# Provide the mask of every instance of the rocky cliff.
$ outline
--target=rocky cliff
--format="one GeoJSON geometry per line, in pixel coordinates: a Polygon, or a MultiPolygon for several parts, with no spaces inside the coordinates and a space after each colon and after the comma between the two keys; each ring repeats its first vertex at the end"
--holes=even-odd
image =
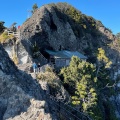
{"type": "MultiPolygon", "coordinates": [[[[21,42],[26,49],[26,51],[31,51],[31,47],[28,43],[29,40],[33,45],[37,44],[38,48],[42,53],[45,49],[62,50],[66,49],[67,50],[76,50],[80,52],[85,54],[89,58],[91,62],[94,62],[94,55],[95,55],[98,48],[101,47],[104,49],[107,55],[112,62],[113,64],[113,70],[111,75],[112,77],[116,75],[117,77],[120,68],[119,67],[120,56],[119,55],[119,47],[117,39],[115,35],[113,35],[110,29],[105,27],[100,21],[94,19],[93,17],[85,15],[70,5],[66,3],[60,3],[56,4],[53,4],[45,5],[38,9],[31,17],[31,18],[27,19],[21,27],[20,31],[21,37],[21,42]]],[[[113,97],[111,97],[111,103],[113,103],[117,117],[120,118],[119,101],[119,92],[117,92],[117,94],[113,97]]],[[[33,52],[28,52],[32,54],[29,55],[32,56],[33,52]]],[[[119,86],[116,88],[114,89],[119,89],[119,86]]]]}
{"type": "MultiPolygon", "coordinates": [[[[18,62],[19,64],[30,63],[34,60],[36,60],[34,57],[34,52],[35,50],[39,51],[44,54],[44,49],[62,50],[66,49],[67,50],[76,50],[88,56],[89,60],[94,63],[94,57],[96,52],[99,47],[102,47],[106,51],[107,55],[113,63],[113,70],[114,68],[113,74],[117,71],[117,76],[119,71],[119,63],[120,59],[119,52],[119,47],[117,39],[112,33],[110,29],[106,28],[100,21],[94,19],[93,17],[85,15],[70,5],[66,3],[60,3],[54,4],[45,5],[35,11],[33,15],[28,19],[24,22],[20,29],[20,34],[19,41],[13,41],[8,44],[4,43],[3,45],[7,52],[12,56],[17,54],[18,62]]],[[[33,81],[31,77],[20,71],[16,68],[12,61],[10,61],[7,55],[0,45],[1,54],[0,52],[1,59],[0,67],[1,91],[1,95],[0,99],[1,103],[0,107],[1,111],[0,117],[4,119],[17,119],[21,117],[27,119],[31,119],[41,114],[38,107],[44,111],[41,107],[41,103],[48,110],[47,113],[49,113],[48,105],[45,105],[44,101],[41,95],[42,91],[39,85],[34,81],[33,81]],[[34,108],[35,110],[33,117],[31,112],[34,108]],[[17,103],[21,100],[21,104],[17,103]],[[38,115],[36,111],[39,111],[38,115]]],[[[116,89],[117,91],[115,96],[110,97],[111,102],[114,106],[116,115],[120,118],[119,101],[120,101],[119,92],[119,83],[116,89]]],[[[44,57],[40,57],[41,63],[44,64],[44,57]]],[[[49,114],[46,114],[46,117],[48,120],[51,119],[49,114]]]]}
{"type": "MultiPolygon", "coordinates": [[[[70,5],[66,3],[60,3],[56,4],[51,4],[45,5],[38,9],[34,13],[31,17],[24,22],[20,29],[19,34],[20,34],[19,39],[17,42],[12,41],[12,45],[7,44],[3,44],[4,47],[8,52],[10,56],[15,57],[15,54],[18,58],[18,63],[21,64],[32,62],[34,60],[33,56],[34,52],[34,46],[36,45],[38,50],[40,50],[43,54],[45,49],[64,50],[64,49],[69,50],[76,50],[87,55],[90,59],[93,58],[96,51],[99,47],[101,47],[106,51],[107,55],[112,61],[114,63],[120,59],[119,56],[119,47],[118,42],[116,36],[112,34],[111,30],[105,27],[101,22],[102,21],[95,20],[93,17],[85,15],[70,5]]],[[[47,61],[40,56],[39,60],[43,61],[47,61]]]]}
{"type": "Polygon", "coordinates": [[[104,26],[100,21],[94,19],[93,17],[85,15],[68,4],[66,3],[59,3],[57,4],[53,4],[45,5],[38,9],[31,17],[32,18],[27,19],[21,27],[20,32],[21,36],[21,40],[24,44],[26,47],[27,51],[30,51],[30,48],[27,42],[27,40],[28,40],[34,44],[36,42],[40,50],[43,50],[47,48],[50,49],[58,50],[63,49],[72,50],[76,50],[80,52],[84,53],[88,56],[93,56],[98,47],[102,47],[106,51],[108,55],[114,63],[117,58],[118,61],[118,55],[119,57],[118,51],[119,47],[117,45],[117,40],[116,38],[109,29],[104,26]],[[113,53],[116,52],[116,55],[113,53]]]}
{"type": "Polygon", "coordinates": [[[27,74],[22,71],[18,70],[17,68],[8,56],[8,55],[2,47],[0,44],[0,120],[19,120],[24,119],[29,120],[38,119],[50,120],[52,119],[50,114],[49,112],[49,108],[43,97],[44,92],[43,91],[41,88],[41,86],[36,82],[38,81],[33,80],[31,76],[27,74]]]}

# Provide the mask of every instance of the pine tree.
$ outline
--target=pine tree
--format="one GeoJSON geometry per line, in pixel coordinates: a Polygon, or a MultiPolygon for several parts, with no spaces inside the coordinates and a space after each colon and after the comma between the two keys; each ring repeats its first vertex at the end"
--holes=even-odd
{"type": "Polygon", "coordinates": [[[4,28],[5,30],[4,23],[6,22],[0,21],[0,33],[3,32],[4,28]]]}
{"type": "Polygon", "coordinates": [[[75,87],[76,91],[75,92],[75,96],[72,97],[72,103],[76,105],[79,104],[81,104],[81,106],[84,112],[85,111],[86,111],[91,108],[91,107],[96,105],[97,97],[97,95],[95,85],[96,82],[95,71],[96,70],[94,65],[89,63],[85,61],[80,60],[79,58],[74,56],[75,57],[72,57],[70,64],[70,66],[61,70],[61,74],[63,74],[64,78],[64,82],[67,83],[73,87],[75,87]]]}
{"type": "Polygon", "coordinates": [[[32,7],[32,14],[38,9],[38,5],[35,3],[32,7]]]}
{"type": "Polygon", "coordinates": [[[88,62],[82,60],[77,57],[73,56],[72,58],[69,66],[65,68],[61,69],[61,75],[63,75],[64,79],[64,83],[66,83],[74,89],[71,89],[71,91],[75,90],[74,92],[74,96],[72,93],[72,104],[75,105],[79,105],[82,111],[89,114],[92,118],[99,120],[102,120],[103,116],[104,116],[102,112],[103,112],[100,108],[98,102],[99,104],[99,99],[101,95],[101,90],[106,87],[104,86],[108,83],[110,83],[109,70],[106,68],[109,68],[111,64],[111,62],[107,57],[105,54],[105,51],[101,48],[98,49],[97,59],[97,63],[98,64],[94,65],[88,62]],[[97,113],[98,111],[99,113],[99,114],[97,113]]]}

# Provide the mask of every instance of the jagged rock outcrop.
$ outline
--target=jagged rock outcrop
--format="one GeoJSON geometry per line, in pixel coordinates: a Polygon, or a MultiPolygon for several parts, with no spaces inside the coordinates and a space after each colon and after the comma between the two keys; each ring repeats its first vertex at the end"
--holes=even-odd
{"type": "MultiPolygon", "coordinates": [[[[7,44],[3,45],[6,50],[9,54],[11,57],[11,51],[16,52],[18,59],[18,64],[22,64],[34,61],[33,60],[33,45],[34,47],[36,43],[38,48],[42,53],[45,49],[51,49],[58,50],[63,49],[72,50],[76,50],[87,55],[88,57],[92,57],[97,49],[97,48],[101,47],[106,50],[107,56],[113,61],[111,62],[116,63],[116,61],[120,61],[119,54],[118,50],[119,50],[117,39],[108,28],[107,28],[99,21],[94,19],[93,17],[85,15],[68,4],[66,3],[59,3],[57,4],[51,4],[45,5],[38,9],[34,13],[31,17],[24,22],[20,29],[20,35],[19,42],[17,42],[17,44],[13,43],[12,46],[7,44]]],[[[41,63],[45,60],[40,57],[39,60],[41,63]]]]}
{"type": "Polygon", "coordinates": [[[106,50],[112,61],[115,62],[115,60],[119,61],[119,57],[118,59],[119,53],[115,50],[118,49],[117,45],[117,41],[116,37],[112,34],[110,30],[107,28],[100,22],[89,16],[87,16],[78,11],[74,8],[66,3],[57,3],[59,4],[55,4],[45,5],[43,6],[39,9],[28,19],[26,21],[21,27],[20,31],[21,35],[21,39],[26,47],[27,51],[30,51],[29,45],[27,42],[27,40],[31,41],[33,44],[37,43],[38,47],[42,50],[47,49],[45,48],[51,49],[49,48],[56,50],[63,49],[72,50],[76,50],[85,53],[89,56],[93,55],[92,53],[96,51],[98,47],[101,47],[106,50]],[[78,15],[78,17],[73,16],[72,10],[73,10],[78,13],[76,16],[78,15]],[[116,57],[114,54],[115,51],[118,56],[116,57]]]}
{"type": "Polygon", "coordinates": [[[31,76],[27,74],[22,71],[19,71],[12,61],[9,59],[8,55],[2,47],[0,44],[0,47],[0,87],[0,120],[19,120],[23,119],[30,120],[40,120],[38,119],[50,120],[52,119],[50,114],[49,112],[49,108],[43,97],[44,92],[43,91],[37,81],[33,80],[31,76]]]}

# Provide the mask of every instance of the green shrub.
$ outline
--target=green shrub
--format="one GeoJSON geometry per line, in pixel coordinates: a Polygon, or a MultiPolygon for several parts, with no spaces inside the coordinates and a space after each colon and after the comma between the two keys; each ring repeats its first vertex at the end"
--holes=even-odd
{"type": "Polygon", "coordinates": [[[66,13],[73,19],[78,23],[82,22],[81,21],[81,12],[76,10],[75,8],[71,6],[71,7],[68,8],[70,9],[67,9],[66,13]]]}
{"type": "Polygon", "coordinates": [[[0,33],[2,33],[5,28],[4,25],[5,22],[4,21],[0,21],[0,33]]]}
{"type": "Polygon", "coordinates": [[[40,73],[37,75],[37,79],[40,80],[45,81],[49,83],[53,83],[53,81],[58,80],[58,79],[57,75],[53,72],[48,72],[48,71],[44,73],[40,73]]]}

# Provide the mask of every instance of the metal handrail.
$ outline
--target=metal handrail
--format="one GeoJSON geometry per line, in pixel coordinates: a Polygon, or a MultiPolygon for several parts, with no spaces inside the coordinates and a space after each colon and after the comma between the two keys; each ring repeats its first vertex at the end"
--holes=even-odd
{"type": "MultiPolygon", "coordinates": [[[[64,115],[67,119],[68,117],[68,120],[72,120],[66,115],[64,115]]],[[[57,109],[58,112],[61,112],[59,111],[61,110],[57,109]]],[[[57,104],[56,102],[55,104],[57,104]]],[[[60,106],[59,105],[59,107],[60,107],[60,106]]]]}
{"type": "MultiPolygon", "coordinates": [[[[62,113],[61,109],[62,109],[68,114],[72,116],[70,117],[73,117],[77,119],[77,120],[81,120],[81,119],[77,117],[77,116],[73,114],[68,110],[67,110],[63,107],[60,105],[60,100],[58,104],[58,101],[54,101],[52,100],[54,103],[55,104],[59,107],[59,111],[57,108],[57,112],[58,110],[61,114],[62,113]]],[[[67,115],[63,115],[66,117],[70,119],[67,115]]]]}
{"type": "MultiPolygon", "coordinates": [[[[55,104],[64,110],[69,114],[73,116],[75,116],[73,117],[78,119],[79,120],[81,119],[79,118],[75,115],[70,112],[71,111],[64,109],[66,108],[60,107],[62,106],[54,102],[55,104]]],[[[59,109],[59,111],[60,111],[60,110],[59,109]]]]}
{"type": "MultiPolygon", "coordinates": [[[[69,105],[68,105],[62,101],[61,101],[57,99],[55,98],[57,97],[55,97],[50,94],[47,95],[51,96],[49,97],[53,99],[52,100],[56,101],[54,102],[59,102],[63,103],[64,107],[65,105],[69,107],[73,110],[77,112],[81,115],[89,120],[92,120],[89,116],[77,110],[69,105]]],[[[71,112],[71,114],[72,114],[72,113],[71,112]]]]}
{"type": "Polygon", "coordinates": [[[72,107],[69,105],[61,101],[63,104],[69,107],[79,113],[83,115],[89,119],[89,120],[93,120],[90,118],[89,117],[89,116],[84,113],[79,111],[73,107],[72,107]]]}

